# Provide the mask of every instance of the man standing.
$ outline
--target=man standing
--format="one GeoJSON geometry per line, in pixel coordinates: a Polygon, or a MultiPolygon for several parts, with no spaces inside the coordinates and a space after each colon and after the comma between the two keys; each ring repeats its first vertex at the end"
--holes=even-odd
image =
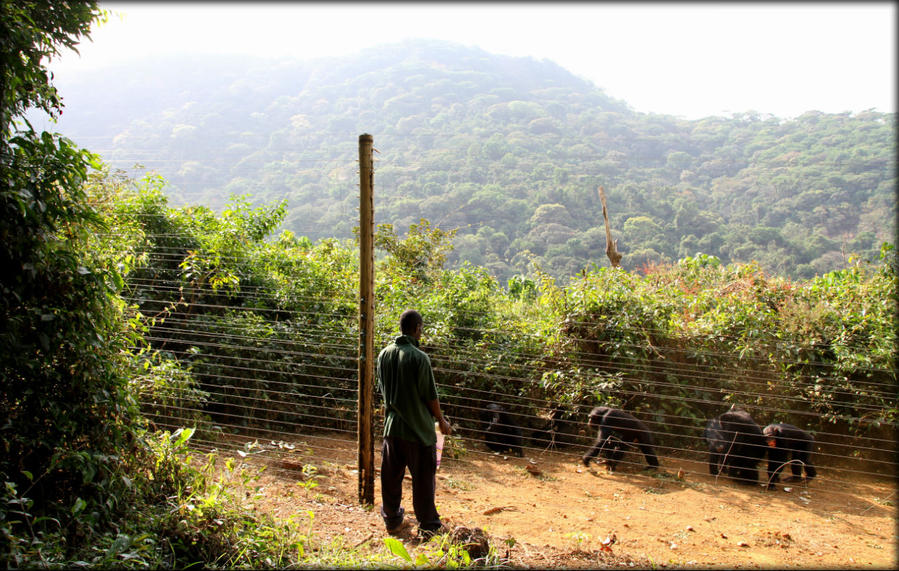
{"type": "Polygon", "coordinates": [[[379,353],[377,364],[377,374],[379,387],[384,400],[385,414],[381,469],[382,517],[389,533],[399,532],[403,527],[405,509],[401,507],[403,477],[408,466],[412,478],[413,506],[419,526],[419,534],[426,538],[444,530],[435,506],[436,472],[436,443],[435,418],[443,435],[451,435],[451,427],[441,412],[429,356],[418,348],[423,326],[422,316],[416,310],[406,310],[400,317],[401,335],[379,353]]]}

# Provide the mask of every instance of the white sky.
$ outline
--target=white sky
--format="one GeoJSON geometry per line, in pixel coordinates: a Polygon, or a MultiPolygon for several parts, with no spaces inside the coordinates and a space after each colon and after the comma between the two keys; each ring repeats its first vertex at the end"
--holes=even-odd
{"type": "Polygon", "coordinates": [[[635,111],[671,114],[691,119],[755,110],[788,119],[811,109],[831,113],[867,110],[896,112],[896,5],[892,2],[852,3],[589,3],[408,3],[100,2],[112,12],[108,23],[92,31],[92,41],[80,46],[81,55],[67,54],[51,66],[58,76],[154,53],[191,52],[246,53],[307,58],[358,53],[367,47],[414,38],[443,39],[501,54],[549,59],[629,104],[635,111]]]}

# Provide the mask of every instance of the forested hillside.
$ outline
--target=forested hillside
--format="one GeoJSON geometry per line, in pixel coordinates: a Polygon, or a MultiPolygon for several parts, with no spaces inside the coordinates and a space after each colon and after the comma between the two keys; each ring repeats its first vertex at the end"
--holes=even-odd
{"type": "Polygon", "coordinates": [[[465,261],[488,268],[502,282],[536,266],[563,280],[590,264],[605,265],[605,234],[596,187],[605,186],[612,228],[625,269],[633,270],[703,252],[728,263],[757,261],[766,271],[803,279],[845,267],[852,253],[874,261],[883,242],[895,242],[895,115],[874,112],[829,114],[811,111],[793,120],[747,113],[694,121],[637,112],[551,62],[494,55],[478,49],[431,40],[381,46],[352,57],[298,61],[197,56],[188,60],[156,60],[58,80],[67,107],[57,128],[122,169],[139,164],[164,176],[174,204],[199,203],[218,209],[234,194],[249,194],[255,202],[289,199],[285,228],[312,239],[350,236],[357,222],[357,139],[362,132],[372,133],[378,151],[375,177],[376,223],[391,223],[400,233],[423,217],[442,230],[458,229],[449,266],[465,261]]]}

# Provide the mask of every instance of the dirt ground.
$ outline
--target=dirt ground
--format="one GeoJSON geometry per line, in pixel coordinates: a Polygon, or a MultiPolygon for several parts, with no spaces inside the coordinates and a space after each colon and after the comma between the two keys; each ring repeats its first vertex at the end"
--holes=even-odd
{"type": "MultiPolygon", "coordinates": [[[[786,483],[773,492],[709,476],[705,462],[664,458],[659,472],[643,472],[638,465],[626,465],[609,474],[602,465],[585,468],[572,452],[534,451],[521,458],[470,451],[459,459],[445,458],[438,472],[437,507],[447,527],[481,528],[510,568],[742,568],[893,569],[897,567],[897,532],[896,483],[889,478],[830,472],[827,466],[819,466],[818,477],[809,485],[786,483]]],[[[281,518],[313,511],[312,537],[324,543],[337,539],[362,551],[387,553],[383,523],[379,516],[380,486],[376,477],[374,509],[359,506],[355,439],[343,434],[310,437],[286,446],[267,443],[256,449],[256,463],[268,465],[255,483],[259,492],[249,497],[253,508],[281,518]],[[304,487],[303,465],[317,483],[316,487],[304,487]]],[[[428,548],[417,540],[413,529],[399,536],[414,559],[417,550],[428,548]]],[[[403,502],[411,518],[411,485],[407,478],[403,502]]],[[[375,467],[381,461],[376,446],[375,467]]]]}

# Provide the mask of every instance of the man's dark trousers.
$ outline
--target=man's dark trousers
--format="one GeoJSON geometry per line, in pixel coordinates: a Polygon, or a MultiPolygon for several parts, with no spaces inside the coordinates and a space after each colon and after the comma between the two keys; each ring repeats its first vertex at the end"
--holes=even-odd
{"type": "Polygon", "coordinates": [[[403,522],[403,512],[400,507],[402,496],[402,485],[407,466],[412,477],[413,493],[413,508],[421,530],[436,530],[441,524],[435,505],[436,477],[436,445],[426,446],[418,442],[389,436],[384,438],[382,449],[381,478],[382,508],[381,514],[388,529],[395,528],[403,522]]]}

